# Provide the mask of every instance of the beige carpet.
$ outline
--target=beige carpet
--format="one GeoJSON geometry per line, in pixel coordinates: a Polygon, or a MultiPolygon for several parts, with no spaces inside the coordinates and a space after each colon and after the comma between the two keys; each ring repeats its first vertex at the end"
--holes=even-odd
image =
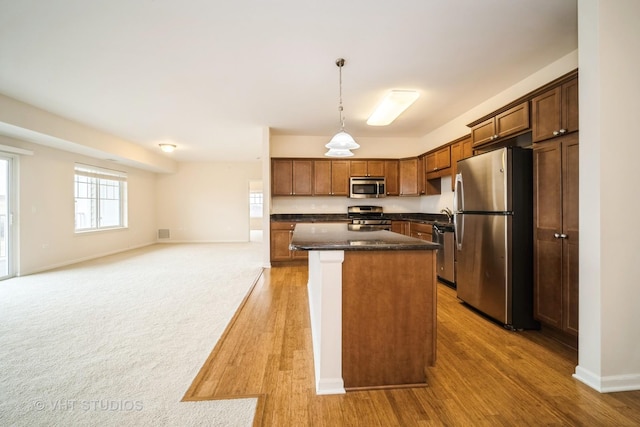
{"type": "Polygon", "coordinates": [[[114,255],[52,271],[0,282],[0,426],[70,426],[89,425],[112,426],[248,426],[252,424],[256,403],[254,399],[196,402],[179,402],[261,270],[261,245],[257,243],[221,244],[162,244],[114,255]]]}

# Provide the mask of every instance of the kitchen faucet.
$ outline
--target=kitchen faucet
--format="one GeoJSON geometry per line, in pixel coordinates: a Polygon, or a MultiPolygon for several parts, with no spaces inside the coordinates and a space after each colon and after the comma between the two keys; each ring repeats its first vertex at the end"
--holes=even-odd
{"type": "Polygon", "coordinates": [[[453,214],[451,210],[447,207],[446,207],[440,211],[440,213],[444,213],[446,216],[447,214],[448,222],[450,222],[452,221],[453,214]]]}

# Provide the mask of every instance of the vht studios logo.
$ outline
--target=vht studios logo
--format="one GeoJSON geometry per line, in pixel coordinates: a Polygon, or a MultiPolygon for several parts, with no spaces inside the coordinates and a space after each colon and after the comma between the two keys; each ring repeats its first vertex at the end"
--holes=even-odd
{"type": "Polygon", "coordinates": [[[143,401],[134,400],[122,400],[108,399],[88,400],[66,399],[51,400],[39,399],[34,401],[34,408],[39,411],[43,411],[47,410],[54,411],[96,411],[129,412],[140,411],[144,409],[143,401]]]}

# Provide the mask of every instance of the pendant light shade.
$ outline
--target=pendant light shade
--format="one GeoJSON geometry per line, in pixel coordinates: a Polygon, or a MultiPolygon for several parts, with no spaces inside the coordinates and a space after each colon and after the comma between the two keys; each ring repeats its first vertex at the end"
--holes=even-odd
{"type": "Polygon", "coordinates": [[[332,157],[350,157],[354,155],[349,149],[330,148],[325,155],[325,156],[332,157]]]}
{"type": "Polygon", "coordinates": [[[344,130],[344,123],[342,99],[342,68],[346,61],[342,58],[336,59],[336,64],[339,68],[339,114],[341,130],[331,139],[329,143],[324,146],[330,150],[325,153],[325,156],[332,157],[346,157],[353,156],[353,154],[350,150],[356,149],[360,147],[355,141],[353,137],[344,130]]]}
{"type": "Polygon", "coordinates": [[[360,147],[355,141],[351,135],[344,131],[341,131],[336,134],[326,146],[327,148],[332,149],[340,149],[347,150],[356,149],[360,147]]]}

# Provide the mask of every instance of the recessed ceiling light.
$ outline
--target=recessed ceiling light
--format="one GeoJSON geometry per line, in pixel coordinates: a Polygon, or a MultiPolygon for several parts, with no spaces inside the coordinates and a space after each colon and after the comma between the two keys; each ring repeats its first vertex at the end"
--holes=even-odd
{"type": "Polygon", "coordinates": [[[367,121],[367,124],[373,126],[385,126],[391,123],[403,112],[411,105],[412,105],[419,96],[418,91],[400,90],[391,90],[376,108],[367,121]]]}
{"type": "Polygon", "coordinates": [[[163,152],[169,153],[173,152],[175,150],[176,146],[175,144],[170,144],[162,143],[158,145],[163,152]]]}

